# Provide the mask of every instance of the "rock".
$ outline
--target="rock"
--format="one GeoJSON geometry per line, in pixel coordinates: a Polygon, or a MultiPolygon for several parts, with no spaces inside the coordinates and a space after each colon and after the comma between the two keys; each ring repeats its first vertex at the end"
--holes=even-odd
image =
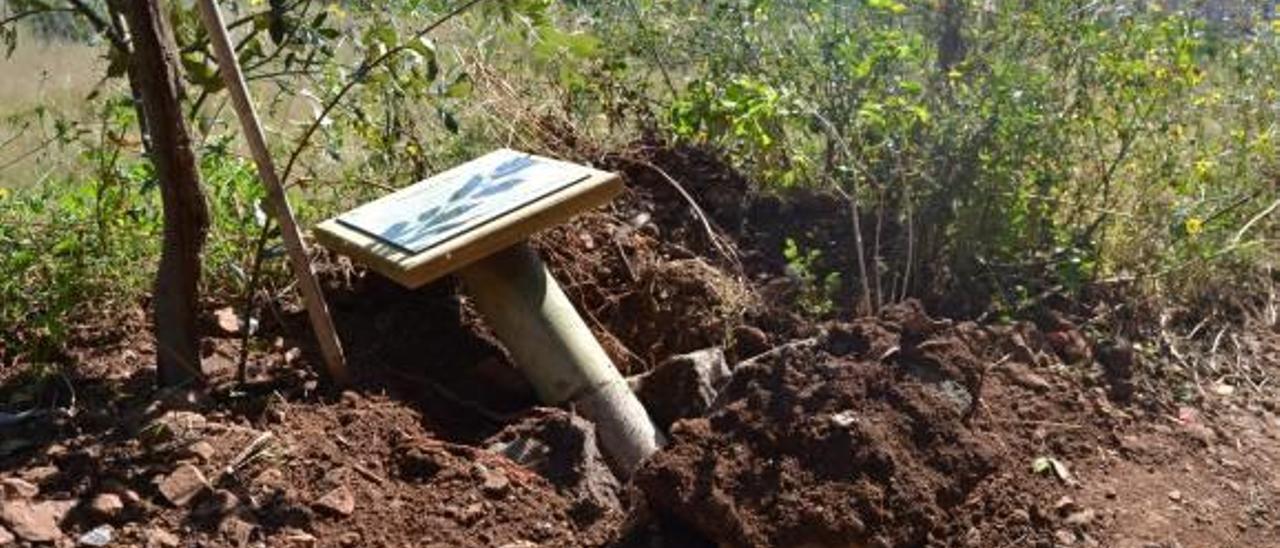
{"type": "Polygon", "coordinates": [[[235,374],[237,367],[237,363],[235,359],[220,352],[215,351],[201,360],[201,370],[204,375],[211,378],[228,377],[235,374]]]}
{"type": "Polygon", "coordinates": [[[221,521],[219,528],[220,534],[234,546],[249,546],[257,526],[237,516],[231,516],[221,521]]]}
{"type": "Polygon", "coordinates": [[[1010,380],[1019,386],[1033,390],[1037,392],[1047,392],[1051,390],[1052,386],[1047,380],[1033,372],[1024,364],[1016,362],[1011,362],[1006,364],[1004,369],[1007,373],[1010,380]]]}
{"type": "Polygon", "coordinates": [[[124,510],[124,504],[120,496],[113,493],[102,493],[93,498],[90,504],[90,510],[96,516],[103,519],[110,520],[115,518],[124,510]]]}
{"type": "Polygon", "coordinates": [[[180,543],[180,539],[171,533],[162,529],[156,528],[147,529],[145,536],[146,540],[146,546],[149,548],[168,548],[177,547],[180,543]]]}
{"type": "Polygon", "coordinates": [[[1079,527],[1085,526],[1093,522],[1096,517],[1096,512],[1092,509],[1084,509],[1070,514],[1065,518],[1063,523],[1070,526],[1079,527]]]}
{"type": "Polygon", "coordinates": [[[27,469],[19,475],[24,480],[33,484],[40,484],[58,475],[60,472],[58,468],[54,466],[40,466],[27,469]]]}
{"type": "Polygon", "coordinates": [[[108,546],[113,541],[115,530],[110,524],[103,524],[81,535],[77,540],[80,545],[98,547],[108,546]]]}
{"type": "Polygon", "coordinates": [[[1062,529],[1054,531],[1054,538],[1057,545],[1062,546],[1072,546],[1077,541],[1075,533],[1062,529]]]}
{"type": "Polygon", "coordinates": [[[226,335],[233,335],[238,333],[242,327],[242,323],[240,318],[232,307],[225,307],[215,311],[214,316],[215,322],[219,329],[226,335]]]}
{"type": "Polygon", "coordinates": [[[1073,498],[1069,496],[1063,496],[1054,503],[1054,510],[1060,514],[1067,514],[1077,509],[1077,506],[1073,498]]]}
{"type": "Polygon", "coordinates": [[[269,493],[285,490],[288,484],[282,471],[277,468],[268,468],[257,475],[252,482],[252,488],[255,493],[269,493]]]}
{"type": "Polygon", "coordinates": [[[608,514],[621,512],[620,492],[621,486],[610,470],[597,445],[594,425],[582,418],[559,409],[538,409],[528,414],[525,418],[501,431],[483,444],[488,450],[502,455],[548,480],[563,495],[572,501],[570,515],[583,528],[608,514]]]}
{"type": "Polygon", "coordinates": [[[304,531],[294,530],[287,530],[275,539],[282,546],[293,548],[311,548],[317,545],[318,539],[314,536],[304,531]]]}
{"type": "Polygon", "coordinates": [[[1010,521],[1015,524],[1023,524],[1030,523],[1031,519],[1030,513],[1024,509],[1014,509],[1010,516],[1010,521]]]}
{"type": "Polygon", "coordinates": [[[20,478],[5,478],[0,481],[0,500],[15,499],[31,499],[35,497],[39,494],[39,489],[35,484],[20,478]]]}
{"type": "Polygon", "coordinates": [[[216,454],[216,449],[207,441],[201,440],[193,443],[186,448],[187,453],[197,458],[203,463],[211,462],[216,454]]]}
{"type": "Polygon", "coordinates": [[[363,539],[362,535],[356,531],[349,531],[339,536],[338,541],[339,545],[345,547],[352,547],[360,545],[362,543],[363,539]]]}
{"type": "Polygon", "coordinates": [[[159,490],[164,497],[173,505],[179,507],[185,506],[195,497],[210,487],[209,483],[201,471],[192,464],[182,464],[160,483],[159,490]]]}
{"type": "Polygon", "coordinates": [[[167,412],[144,427],[143,432],[151,442],[165,442],[177,439],[188,439],[196,437],[208,426],[208,420],[201,414],[189,411],[173,410],[167,412]]]}
{"type": "Polygon", "coordinates": [[[36,503],[23,500],[11,500],[0,503],[0,521],[6,526],[19,538],[32,542],[51,542],[64,537],[59,524],[74,505],[76,501],[48,501],[36,503]]]}
{"type": "Polygon", "coordinates": [[[355,506],[355,499],[349,488],[343,485],[328,492],[314,503],[319,508],[341,516],[349,516],[354,512],[355,506]]]}
{"type": "Polygon", "coordinates": [[[709,411],[721,385],[731,376],[721,348],[710,348],[691,353],[671,357],[652,370],[635,378],[637,394],[657,426],[666,431],[678,419],[702,416],[709,411]]]}
{"type": "Polygon", "coordinates": [[[481,472],[482,482],[481,489],[483,493],[492,498],[499,499],[503,498],[511,491],[510,481],[504,473],[500,470],[490,470],[484,467],[481,472]]]}
{"type": "Polygon", "coordinates": [[[1182,493],[1178,490],[1173,490],[1168,493],[1168,497],[1171,501],[1176,502],[1181,502],[1183,498],[1182,493]]]}
{"type": "Polygon", "coordinates": [[[16,537],[6,528],[0,525],[0,547],[7,546],[16,543],[16,537]]]}

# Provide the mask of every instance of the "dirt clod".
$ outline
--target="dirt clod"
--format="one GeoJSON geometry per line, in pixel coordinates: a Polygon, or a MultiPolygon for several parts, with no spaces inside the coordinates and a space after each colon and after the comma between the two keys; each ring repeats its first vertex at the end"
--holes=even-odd
{"type": "Polygon", "coordinates": [[[355,510],[355,498],[353,494],[347,486],[343,485],[335,488],[326,493],[315,502],[316,506],[321,509],[328,511],[341,516],[350,516],[355,510]]]}
{"type": "Polygon", "coordinates": [[[182,464],[160,482],[159,490],[166,499],[175,506],[181,507],[186,505],[210,486],[201,470],[192,464],[182,464]]]}
{"type": "Polygon", "coordinates": [[[730,373],[723,351],[719,348],[711,348],[671,357],[652,370],[634,379],[637,394],[657,426],[665,430],[678,419],[701,416],[709,410],[721,386],[728,378],[730,373]]]}
{"type": "Polygon", "coordinates": [[[101,519],[111,520],[117,517],[124,509],[124,503],[119,495],[112,493],[102,493],[93,498],[90,504],[90,509],[93,514],[101,519]]]}
{"type": "Polygon", "coordinates": [[[537,409],[488,440],[485,444],[489,451],[500,454],[534,472],[551,483],[559,493],[572,501],[570,515],[577,526],[584,531],[620,518],[622,507],[619,497],[621,486],[612,474],[597,445],[594,425],[582,418],[558,409],[537,409]]]}

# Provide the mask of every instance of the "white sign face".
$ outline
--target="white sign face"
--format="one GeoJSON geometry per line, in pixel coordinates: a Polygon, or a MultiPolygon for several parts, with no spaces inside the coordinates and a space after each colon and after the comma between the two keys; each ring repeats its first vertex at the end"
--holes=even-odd
{"type": "Polygon", "coordinates": [[[365,233],[411,254],[416,254],[531,204],[590,176],[588,168],[574,164],[535,156],[507,149],[501,149],[356,208],[338,217],[340,223],[365,233]]]}

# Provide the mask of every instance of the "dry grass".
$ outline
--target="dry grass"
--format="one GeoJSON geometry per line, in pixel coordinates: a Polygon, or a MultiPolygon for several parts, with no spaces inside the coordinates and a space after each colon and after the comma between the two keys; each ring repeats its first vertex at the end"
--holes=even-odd
{"type": "Polygon", "coordinates": [[[55,135],[54,124],[57,118],[83,119],[90,104],[85,99],[105,74],[106,64],[99,47],[67,42],[44,42],[29,35],[22,35],[13,56],[0,59],[0,131],[0,187],[13,187],[31,184],[74,168],[77,162],[76,156],[44,145],[55,135]],[[36,115],[41,107],[48,113],[44,116],[36,115]]]}

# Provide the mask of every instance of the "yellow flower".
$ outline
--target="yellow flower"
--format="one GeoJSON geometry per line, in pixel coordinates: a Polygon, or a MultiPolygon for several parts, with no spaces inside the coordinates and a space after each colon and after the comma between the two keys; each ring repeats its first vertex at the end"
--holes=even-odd
{"type": "Polygon", "coordinates": [[[0,200],[3,200],[8,197],[9,191],[7,188],[0,187],[0,200]]]}
{"type": "Polygon", "coordinates": [[[335,18],[341,20],[345,19],[347,13],[339,4],[335,3],[331,3],[326,6],[326,10],[335,18]]]}
{"type": "Polygon", "coordinates": [[[1203,220],[1197,217],[1190,217],[1185,221],[1184,226],[1187,234],[1194,236],[1202,232],[1203,228],[1203,220]]]}

